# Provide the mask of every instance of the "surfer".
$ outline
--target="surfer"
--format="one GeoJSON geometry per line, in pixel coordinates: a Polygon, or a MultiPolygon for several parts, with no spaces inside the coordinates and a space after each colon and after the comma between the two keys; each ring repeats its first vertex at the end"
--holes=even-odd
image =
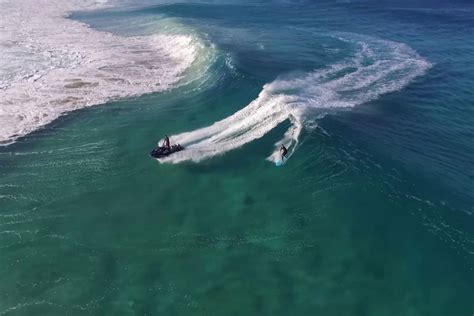
{"type": "Polygon", "coordinates": [[[170,141],[168,136],[166,135],[165,135],[163,143],[163,147],[167,149],[167,150],[171,150],[170,141]]]}
{"type": "Polygon", "coordinates": [[[282,144],[280,148],[281,160],[283,163],[285,156],[286,158],[287,152],[288,152],[286,147],[282,144]]]}

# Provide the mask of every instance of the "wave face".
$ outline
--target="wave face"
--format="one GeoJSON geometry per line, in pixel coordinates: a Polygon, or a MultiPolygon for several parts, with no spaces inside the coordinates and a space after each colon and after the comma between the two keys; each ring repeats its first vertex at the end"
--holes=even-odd
{"type": "Polygon", "coordinates": [[[49,123],[68,111],[103,103],[112,99],[163,91],[181,84],[185,72],[193,63],[199,54],[199,45],[194,37],[186,35],[161,35],[123,37],[89,28],[86,24],[68,19],[69,11],[95,9],[106,6],[105,2],[96,1],[24,0],[6,0],[0,2],[2,17],[0,24],[1,39],[0,44],[0,144],[8,144],[34,130],[49,123]]]}
{"type": "Polygon", "coordinates": [[[283,143],[289,150],[288,156],[292,155],[297,146],[300,133],[304,127],[314,126],[314,121],[332,109],[348,108],[377,99],[380,95],[402,89],[414,78],[422,74],[430,67],[430,63],[418,55],[415,51],[405,44],[352,34],[337,34],[335,38],[355,46],[355,52],[352,56],[326,68],[288,79],[280,78],[264,86],[257,99],[253,100],[249,105],[232,115],[207,127],[172,136],[172,141],[184,145],[187,149],[161,160],[165,162],[177,163],[188,160],[196,162],[233,150],[263,136],[282,122],[288,120],[292,123],[282,139],[275,144],[276,149],[267,159],[271,161],[279,161],[278,147],[283,143]]]}

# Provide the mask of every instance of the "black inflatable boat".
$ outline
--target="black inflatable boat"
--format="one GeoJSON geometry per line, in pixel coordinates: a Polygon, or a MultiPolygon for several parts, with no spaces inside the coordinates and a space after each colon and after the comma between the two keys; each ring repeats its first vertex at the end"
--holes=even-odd
{"type": "Polygon", "coordinates": [[[172,145],[169,149],[165,147],[157,147],[152,150],[150,154],[151,157],[156,158],[162,158],[170,155],[176,152],[180,151],[184,149],[185,148],[180,145],[179,144],[177,145],[172,145]]]}

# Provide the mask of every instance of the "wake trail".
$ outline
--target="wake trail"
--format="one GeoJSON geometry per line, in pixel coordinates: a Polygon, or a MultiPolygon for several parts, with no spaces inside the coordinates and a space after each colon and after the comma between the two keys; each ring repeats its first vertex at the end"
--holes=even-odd
{"type": "Polygon", "coordinates": [[[331,111],[340,108],[348,108],[377,99],[380,95],[402,89],[414,78],[423,74],[432,65],[405,44],[354,34],[337,34],[337,38],[354,46],[356,50],[352,57],[343,60],[326,68],[288,79],[280,78],[264,86],[258,97],[245,107],[232,115],[207,127],[171,136],[172,141],[182,145],[187,149],[159,160],[163,162],[174,163],[185,161],[198,162],[230,151],[262,137],[284,121],[288,121],[292,124],[281,140],[275,143],[275,151],[266,159],[275,162],[280,159],[278,149],[281,143],[288,147],[288,159],[297,147],[302,128],[313,126],[315,121],[331,111]]]}

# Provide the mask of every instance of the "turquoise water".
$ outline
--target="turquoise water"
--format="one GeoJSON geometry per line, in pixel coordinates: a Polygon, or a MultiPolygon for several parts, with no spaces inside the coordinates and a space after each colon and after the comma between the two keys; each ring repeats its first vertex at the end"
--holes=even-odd
{"type": "MultiPolygon", "coordinates": [[[[472,4],[412,4],[365,2],[218,2],[166,4],[132,3],[101,11],[76,13],[71,17],[99,29],[127,36],[161,33],[193,34],[208,51],[205,76],[171,91],[117,101],[70,113],[0,150],[0,315],[431,315],[471,315],[474,311],[474,127],[474,64],[474,14],[472,4]],[[266,83],[293,83],[275,92],[295,97],[295,107],[285,108],[293,115],[256,137],[252,133],[262,126],[251,123],[240,134],[252,140],[198,162],[158,163],[147,155],[165,132],[175,138],[229,117],[260,97],[266,83]],[[294,124],[303,107],[303,128],[287,164],[278,168],[266,158],[274,151],[274,146],[294,124]],[[312,80],[324,71],[355,57],[365,43],[376,56],[367,55],[360,65],[343,68],[322,81],[312,80]],[[320,86],[334,87],[337,80],[377,61],[383,66],[375,72],[362,72],[338,89],[338,98],[327,98],[320,86]],[[374,79],[394,57],[392,43],[402,43],[403,58],[413,57],[414,61],[379,79],[374,79]],[[417,73],[421,60],[430,66],[417,73]]],[[[220,146],[235,144],[239,138],[232,134],[220,146]]],[[[197,141],[195,155],[202,152],[197,141]]]]}

